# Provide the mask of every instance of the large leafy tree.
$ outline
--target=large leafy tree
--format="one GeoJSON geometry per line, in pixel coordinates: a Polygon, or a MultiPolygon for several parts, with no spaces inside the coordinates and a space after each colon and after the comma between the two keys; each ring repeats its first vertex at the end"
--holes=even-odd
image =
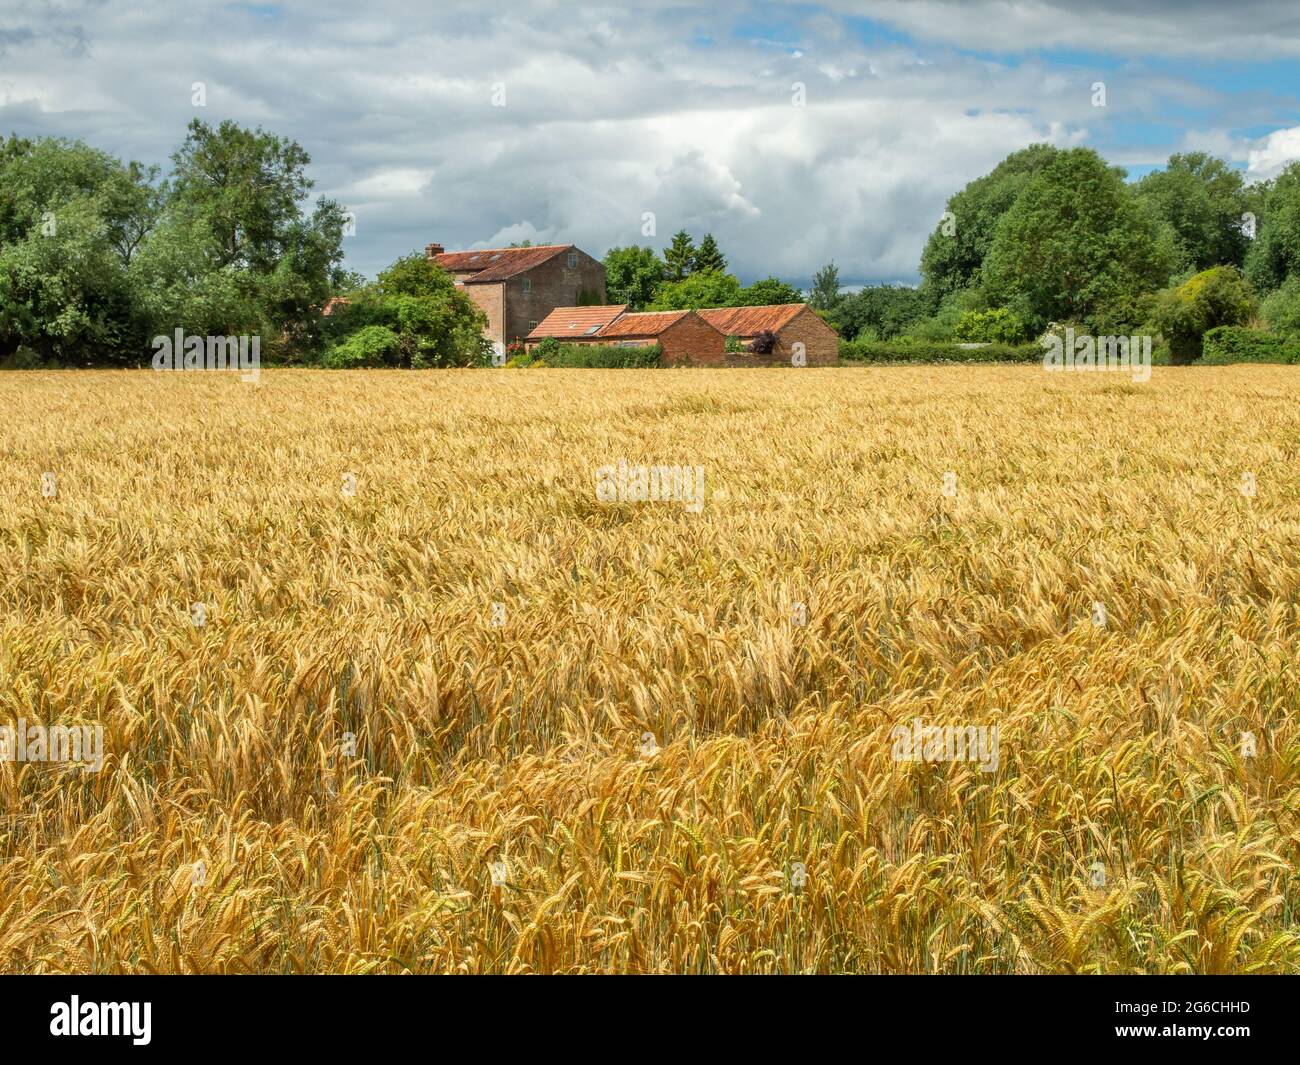
{"type": "Polygon", "coordinates": [[[145,324],[129,270],[139,246],[152,230],[157,216],[159,191],[153,183],[157,173],[134,163],[125,164],[81,143],[49,138],[35,141],[13,137],[0,144],[0,358],[18,357],[21,362],[77,364],[131,362],[143,356],[145,324]]]}
{"type": "Polygon", "coordinates": [[[1050,321],[1080,321],[1087,323],[1110,304],[1162,286],[1170,274],[1174,253],[1152,214],[1124,181],[1124,171],[1106,164],[1092,149],[1078,148],[1059,152],[1031,178],[998,223],[981,271],[984,289],[993,305],[1010,304],[1036,327],[1050,321]]]}
{"type": "Polygon", "coordinates": [[[1270,291],[1281,286],[1289,276],[1300,276],[1300,163],[1292,163],[1272,181],[1257,191],[1254,207],[1258,217],[1256,238],[1246,256],[1245,273],[1258,291],[1270,291]]]}
{"type": "Polygon", "coordinates": [[[303,205],[313,184],[306,175],[307,153],[294,142],[225,122],[214,128],[196,120],[173,158],[174,173],[160,184],[157,169],[122,162],[76,141],[10,139],[0,143],[0,359],[19,355],[24,362],[139,363],[148,357],[151,336],[181,328],[192,334],[261,333],[264,357],[292,351],[309,353],[319,348],[319,308],[350,279],[341,266],[344,213],[338,205],[322,199],[311,209],[303,205]]]}
{"type": "Polygon", "coordinates": [[[921,265],[923,288],[932,310],[947,296],[960,290],[978,286],[982,280],[982,268],[991,247],[999,223],[1034,177],[1055,159],[1059,150],[1047,144],[1036,144],[1010,155],[988,174],[971,182],[949,199],[944,217],[929,237],[922,254],[921,265]]]}
{"type": "Polygon", "coordinates": [[[611,248],[606,254],[603,261],[606,271],[606,298],[610,304],[627,304],[632,311],[640,310],[653,300],[656,290],[665,278],[666,270],[664,263],[651,247],[634,246],[611,248]]]}
{"type": "Polygon", "coordinates": [[[304,171],[311,158],[300,145],[259,129],[250,131],[226,119],[216,129],[197,119],[191,121],[186,139],[172,157],[174,168],[173,186],[176,205],[194,213],[210,232],[215,265],[269,272],[291,241],[290,233],[300,216],[299,203],[306,198],[313,184],[304,171]]]}
{"type": "Polygon", "coordinates": [[[1248,206],[1241,175],[1221,160],[1202,152],[1171,155],[1166,169],[1148,174],[1137,185],[1138,194],[1157,217],[1172,228],[1180,268],[1201,271],[1220,264],[1242,265],[1251,240],[1243,228],[1243,218],[1248,206]]]}
{"type": "Polygon", "coordinates": [[[197,119],[190,123],[186,140],[173,156],[174,171],[159,252],[145,267],[160,283],[157,313],[165,322],[196,332],[242,333],[260,330],[268,340],[314,346],[317,312],[343,280],[342,238],[347,216],[336,202],[320,198],[309,215],[302,208],[314,183],[305,173],[311,157],[297,144],[259,129],[250,131],[228,120],[214,128],[197,119]],[[186,277],[198,279],[197,285],[183,283],[186,277]]]}

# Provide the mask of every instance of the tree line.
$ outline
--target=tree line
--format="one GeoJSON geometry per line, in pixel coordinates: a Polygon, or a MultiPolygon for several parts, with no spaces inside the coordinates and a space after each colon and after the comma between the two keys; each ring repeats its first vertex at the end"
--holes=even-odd
{"type": "MultiPolygon", "coordinates": [[[[371,283],[344,268],[342,242],[352,220],[339,204],[322,196],[310,204],[309,155],[300,145],[262,130],[194,120],[171,158],[171,171],[124,162],[80,142],[53,138],[0,140],[0,366],[142,365],[149,359],[151,338],[182,328],[191,335],[260,336],[267,361],[338,365],[447,366],[486,362],[491,354],[480,335],[484,316],[445,273],[416,253],[401,258],[371,283]],[[339,293],[349,298],[333,316],[321,312],[339,293]]],[[[808,302],[848,340],[1023,342],[1068,325],[1096,335],[1160,334],[1184,362],[1200,354],[1203,334],[1218,325],[1250,324],[1281,336],[1300,336],[1300,162],[1273,179],[1249,185],[1225,161],[1200,152],[1173,154],[1165,167],[1132,182],[1092,150],[1037,144],[1016,152],[954,194],[920,255],[920,286],[877,285],[846,292],[833,262],[818,270],[808,293],[773,276],[742,286],[713,235],[676,232],[662,252],[639,245],[611,248],[604,257],[608,301],[647,311],[808,302]]]]}
{"type": "Polygon", "coordinates": [[[1166,165],[1135,182],[1088,148],[1062,149],[1041,143],[1018,151],[953,195],[922,251],[920,287],[873,286],[856,293],[841,293],[834,263],[817,273],[811,299],[845,338],[943,340],[1017,343],[1069,325],[1093,335],[1161,334],[1177,362],[1199,356],[1202,336],[1214,326],[1250,324],[1288,335],[1300,335],[1300,164],[1293,164],[1273,179],[1249,185],[1224,161],[1202,152],[1173,154],[1166,165]]]}

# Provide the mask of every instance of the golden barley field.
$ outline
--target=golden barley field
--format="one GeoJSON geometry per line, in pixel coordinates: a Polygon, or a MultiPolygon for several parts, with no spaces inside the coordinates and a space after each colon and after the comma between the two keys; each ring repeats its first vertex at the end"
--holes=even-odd
{"type": "Polygon", "coordinates": [[[1300,970],[1300,680],[1300,373],[1290,367],[1158,368],[1147,385],[1113,375],[1046,375],[1037,367],[938,367],[761,370],[322,372],[266,369],[255,387],[232,375],[62,371],[0,375],[0,721],[103,725],[104,766],[13,760],[0,764],[0,969],[7,972],[688,973],[1214,973],[1300,970]],[[705,505],[597,501],[594,471],[619,460],[703,467],[705,505]],[[999,728],[999,764],[895,759],[893,729],[916,722],[999,728]]]}

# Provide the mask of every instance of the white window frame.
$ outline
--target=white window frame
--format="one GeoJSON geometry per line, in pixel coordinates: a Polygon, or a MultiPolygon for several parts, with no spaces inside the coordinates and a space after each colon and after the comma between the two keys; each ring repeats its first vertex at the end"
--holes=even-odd
{"type": "Polygon", "coordinates": [[[576,252],[569,252],[566,260],[568,268],[572,269],[576,269],[578,265],[578,257],[576,252]]]}
{"type": "Polygon", "coordinates": [[[522,279],[522,292],[526,294],[531,292],[531,279],[526,277],[522,279]]]}

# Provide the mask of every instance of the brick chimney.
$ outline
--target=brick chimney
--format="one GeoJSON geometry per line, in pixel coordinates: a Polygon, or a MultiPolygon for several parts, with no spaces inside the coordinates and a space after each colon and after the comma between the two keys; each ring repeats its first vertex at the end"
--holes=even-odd
{"type": "Polygon", "coordinates": [[[438,243],[429,243],[426,247],[426,258],[432,259],[445,252],[444,246],[438,243]]]}

